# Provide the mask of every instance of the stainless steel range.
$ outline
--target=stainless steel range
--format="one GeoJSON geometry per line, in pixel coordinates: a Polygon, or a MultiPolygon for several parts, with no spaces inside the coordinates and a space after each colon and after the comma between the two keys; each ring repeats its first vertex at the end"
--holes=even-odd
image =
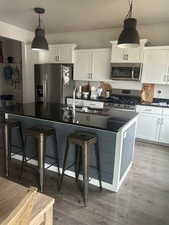
{"type": "Polygon", "coordinates": [[[140,99],[139,95],[123,94],[112,94],[109,100],[110,107],[117,108],[115,109],[126,111],[135,111],[136,107],[136,105],[140,103],[140,99]]]}
{"type": "Polygon", "coordinates": [[[124,104],[112,103],[111,106],[120,110],[127,111],[135,111],[136,110],[136,106],[134,105],[124,104]]]}

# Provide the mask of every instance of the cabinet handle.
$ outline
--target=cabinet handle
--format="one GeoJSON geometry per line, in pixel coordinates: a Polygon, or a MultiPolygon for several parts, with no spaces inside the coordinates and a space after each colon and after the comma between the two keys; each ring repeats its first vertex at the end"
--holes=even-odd
{"type": "Polygon", "coordinates": [[[161,123],[161,118],[158,118],[157,120],[157,124],[160,125],[161,123]]]}
{"type": "Polygon", "coordinates": [[[151,112],[153,110],[151,109],[144,109],[144,111],[151,112]]]}
{"type": "Polygon", "coordinates": [[[59,62],[60,58],[58,55],[58,60],[59,62]]]}
{"type": "Polygon", "coordinates": [[[169,82],[169,74],[167,77],[167,82],[169,82]]]}
{"type": "Polygon", "coordinates": [[[92,78],[92,72],[91,74],[91,80],[92,78]]]}
{"type": "Polygon", "coordinates": [[[123,56],[123,60],[128,60],[128,54],[124,54],[123,56]]]}

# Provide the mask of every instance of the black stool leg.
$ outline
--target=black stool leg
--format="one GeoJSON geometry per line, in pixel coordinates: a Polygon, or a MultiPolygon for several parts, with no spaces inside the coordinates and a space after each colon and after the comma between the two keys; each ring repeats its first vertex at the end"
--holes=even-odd
{"type": "Polygon", "coordinates": [[[80,167],[80,151],[81,151],[78,145],[75,145],[75,166],[74,171],[75,169],[75,174],[76,182],[78,182],[80,167]]]}
{"type": "Polygon", "coordinates": [[[44,134],[40,134],[38,142],[38,147],[39,145],[38,150],[39,159],[38,161],[39,165],[39,169],[40,185],[40,191],[43,192],[44,190],[44,162],[45,148],[46,142],[44,134]]]}
{"type": "Polygon", "coordinates": [[[22,157],[24,161],[26,159],[26,155],[25,151],[24,142],[23,134],[21,124],[19,121],[19,126],[18,124],[20,138],[22,151],[22,157]]]}
{"type": "Polygon", "coordinates": [[[69,149],[69,143],[67,138],[65,153],[64,157],[63,164],[62,172],[60,180],[59,191],[60,191],[62,186],[64,174],[66,167],[67,158],[69,149]]]}
{"type": "Polygon", "coordinates": [[[84,204],[85,208],[87,206],[88,196],[88,147],[87,143],[85,143],[82,150],[83,154],[83,171],[84,169],[83,174],[83,194],[84,204]]]}
{"type": "Polygon", "coordinates": [[[58,148],[57,137],[55,133],[54,137],[55,147],[55,151],[57,162],[58,172],[59,178],[60,176],[60,166],[59,157],[58,148]]]}
{"type": "Polygon", "coordinates": [[[21,172],[20,179],[23,177],[24,165],[26,162],[26,148],[27,144],[28,136],[25,137],[24,146],[24,154],[25,154],[23,158],[22,159],[21,172]]]}
{"type": "Polygon", "coordinates": [[[95,148],[96,162],[98,174],[100,189],[101,192],[102,190],[102,182],[101,171],[100,158],[100,154],[98,140],[96,144],[95,143],[95,148]]]}
{"type": "Polygon", "coordinates": [[[6,123],[4,126],[4,142],[5,156],[5,176],[8,177],[9,175],[9,131],[10,133],[8,125],[6,123]]]}

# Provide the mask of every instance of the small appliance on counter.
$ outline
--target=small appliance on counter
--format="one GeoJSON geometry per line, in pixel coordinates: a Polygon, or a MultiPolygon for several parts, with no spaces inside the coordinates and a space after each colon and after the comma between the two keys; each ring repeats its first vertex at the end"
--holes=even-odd
{"type": "Polygon", "coordinates": [[[83,95],[83,99],[89,99],[89,92],[83,92],[82,97],[83,95]]]}
{"type": "Polygon", "coordinates": [[[97,88],[93,86],[91,88],[91,92],[90,99],[95,100],[99,97],[98,96],[97,88]]]}
{"type": "Polygon", "coordinates": [[[80,85],[77,89],[76,94],[76,98],[81,99],[82,97],[82,86],[80,85]]]}

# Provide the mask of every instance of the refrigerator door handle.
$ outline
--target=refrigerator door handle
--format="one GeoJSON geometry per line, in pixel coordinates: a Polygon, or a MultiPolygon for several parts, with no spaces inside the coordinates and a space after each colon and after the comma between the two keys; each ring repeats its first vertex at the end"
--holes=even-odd
{"type": "Polygon", "coordinates": [[[47,101],[47,90],[48,92],[47,87],[47,74],[45,74],[44,87],[44,102],[46,105],[47,101]]]}

